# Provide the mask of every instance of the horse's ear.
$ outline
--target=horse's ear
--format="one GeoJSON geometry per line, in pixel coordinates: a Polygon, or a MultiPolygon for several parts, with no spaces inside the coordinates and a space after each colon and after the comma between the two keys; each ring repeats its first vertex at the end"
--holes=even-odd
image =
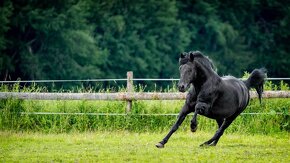
{"type": "Polygon", "coordinates": [[[194,60],[194,53],[189,53],[189,58],[192,63],[194,60]]]}
{"type": "Polygon", "coordinates": [[[184,53],[180,53],[180,58],[185,58],[185,54],[184,53]]]}

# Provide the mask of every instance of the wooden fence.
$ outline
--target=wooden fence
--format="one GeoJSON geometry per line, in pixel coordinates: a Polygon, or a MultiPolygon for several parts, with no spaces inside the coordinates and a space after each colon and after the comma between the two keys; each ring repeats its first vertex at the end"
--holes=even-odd
{"type": "MultiPolygon", "coordinates": [[[[31,92],[33,93],[25,92],[0,92],[0,99],[5,99],[12,98],[30,100],[121,100],[127,102],[126,112],[130,112],[132,105],[132,101],[139,100],[185,100],[187,93],[170,93],[148,92],[133,92],[133,72],[127,72],[127,92],[111,93],[37,93],[31,92]]],[[[263,94],[263,98],[290,98],[290,91],[265,91],[263,94]]],[[[256,92],[250,90],[250,98],[256,98],[257,96],[256,92]]]]}

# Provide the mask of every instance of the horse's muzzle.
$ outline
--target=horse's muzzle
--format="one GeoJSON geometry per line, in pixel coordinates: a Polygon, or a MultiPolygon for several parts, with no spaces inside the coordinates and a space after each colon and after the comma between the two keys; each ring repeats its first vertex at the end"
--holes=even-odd
{"type": "Polygon", "coordinates": [[[182,84],[183,85],[178,85],[178,88],[180,92],[185,92],[187,88],[187,86],[186,86],[182,84]]]}

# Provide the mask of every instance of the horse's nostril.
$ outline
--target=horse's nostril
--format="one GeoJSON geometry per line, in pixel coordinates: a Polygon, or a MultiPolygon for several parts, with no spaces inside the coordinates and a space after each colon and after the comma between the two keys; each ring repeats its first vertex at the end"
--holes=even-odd
{"type": "Polygon", "coordinates": [[[180,91],[184,91],[185,87],[184,85],[179,85],[179,89],[180,91]]]}

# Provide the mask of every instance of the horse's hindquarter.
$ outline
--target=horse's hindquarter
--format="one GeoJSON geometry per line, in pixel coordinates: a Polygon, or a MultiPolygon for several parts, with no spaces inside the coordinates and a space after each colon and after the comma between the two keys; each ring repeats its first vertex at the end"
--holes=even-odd
{"type": "Polygon", "coordinates": [[[223,79],[221,85],[219,89],[219,96],[213,104],[211,110],[211,116],[216,117],[225,118],[229,117],[234,114],[239,113],[241,113],[246,107],[248,103],[249,99],[249,92],[247,88],[243,82],[235,78],[231,77],[224,77],[226,78],[221,78],[223,79]]]}

